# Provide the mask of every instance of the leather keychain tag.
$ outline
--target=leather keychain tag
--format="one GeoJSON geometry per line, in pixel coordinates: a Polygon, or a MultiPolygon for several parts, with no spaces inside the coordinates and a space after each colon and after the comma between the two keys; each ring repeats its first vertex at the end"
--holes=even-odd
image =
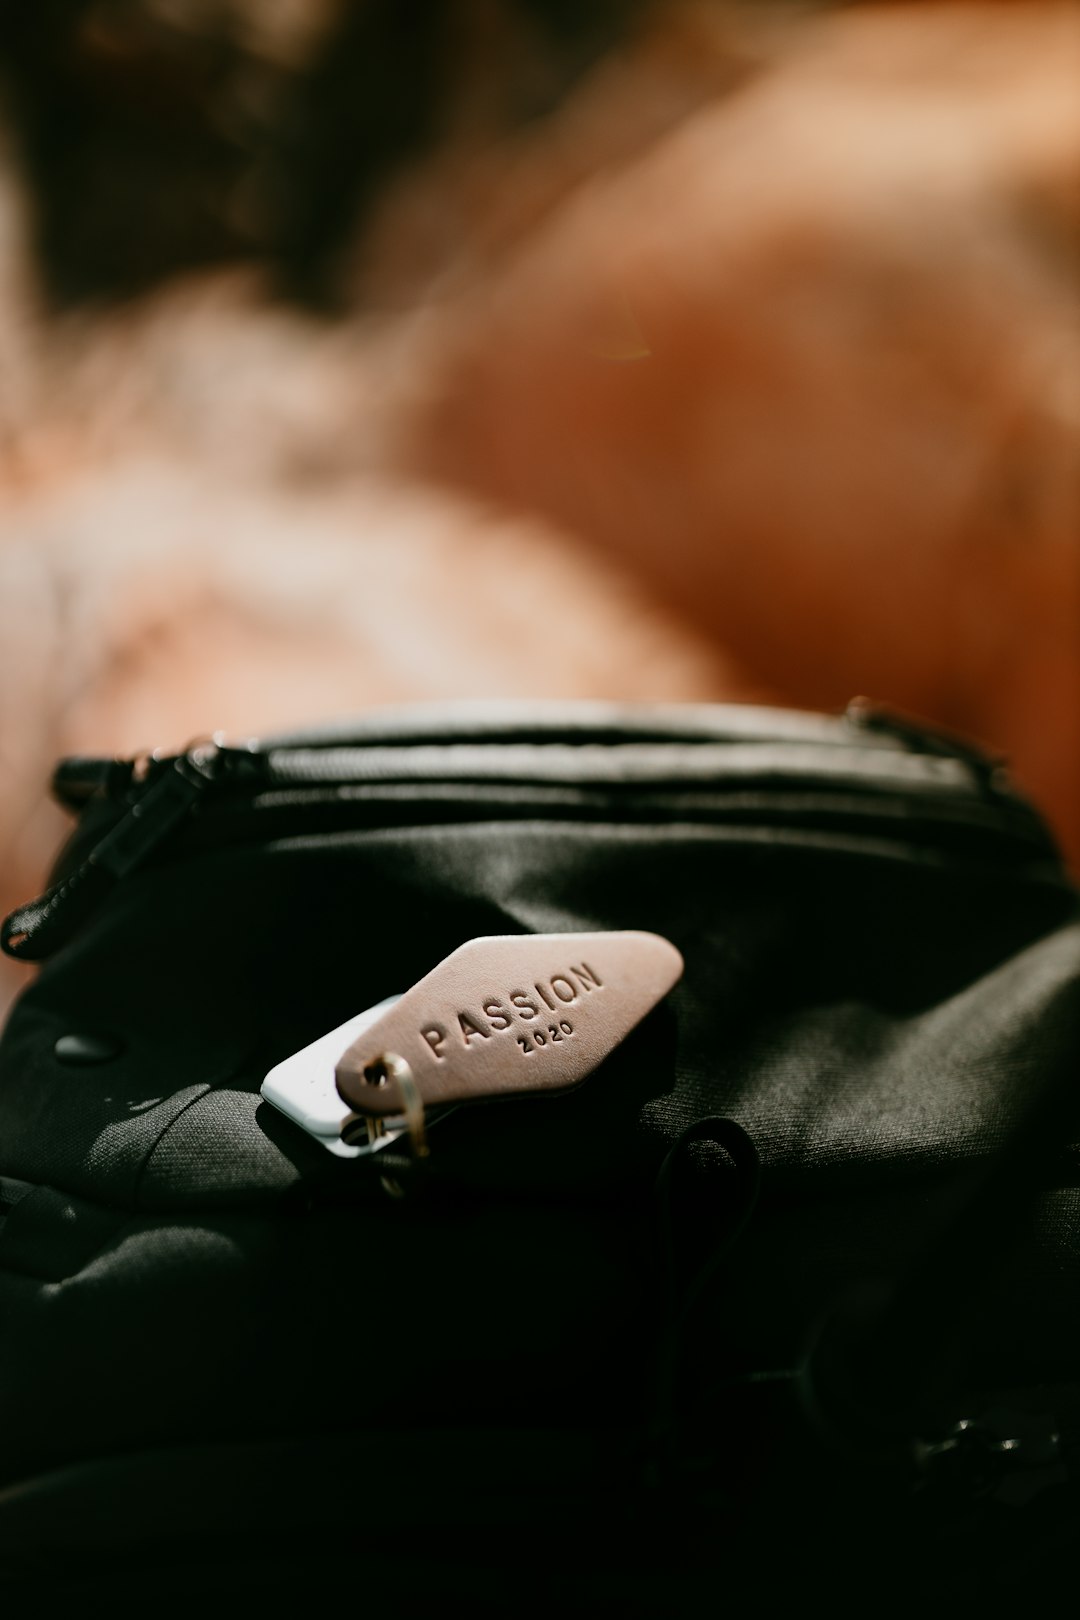
{"type": "Polygon", "coordinates": [[[667,993],[681,976],[684,961],[675,946],[659,935],[641,931],[478,937],[461,945],[399,999],[382,1017],[360,1032],[336,1063],[336,1084],[341,1097],[357,1114],[376,1121],[393,1117],[422,1120],[424,1109],[458,1102],[565,1090],[581,1083],[667,993]]]}

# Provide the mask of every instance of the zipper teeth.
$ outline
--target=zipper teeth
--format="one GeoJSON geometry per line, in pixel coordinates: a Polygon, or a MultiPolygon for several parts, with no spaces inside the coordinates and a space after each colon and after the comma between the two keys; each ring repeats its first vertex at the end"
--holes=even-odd
{"type": "MultiPolygon", "coordinates": [[[[595,732],[586,741],[430,743],[333,747],[232,748],[215,743],[155,762],[136,788],[133,767],[106,770],[89,796],[105,819],[89,808],[61,861],[49,890],[4,919],[0,940],[6,953],[39,961],[66,941],[111,885],[151,859],[186,828],[197,844],[214,841],[215,832],[268,831],[274,813],[358,810],[361,799],[407,799],[417,807],[457,794],[475,813],[499,807],[518,815],[532,797],[537,812],[615,810],[615,819],[636,820],[632,807],[666,819],[704,810],[710,821],[730,821],[733,812],[774,822],[796,815],[824,826],[864,821],[882,823],[882,816],[909,824],[903,838],[949,845],[945,834],[960,829],[1035,849],[1056,864],[1054,843],[1031,805],[963,757],[847,742],[716,742],[598,741],[595,732]]],[[[81,794],[88,762],[77,760],[62,782],[72,798],[81,794]]]]}
{"type": "MultiPolygon", "coordinates": [[[[851,750],[830,749],[830,767],[822,770],[821,747],[797,748],[799,769],[776,762],[777,744],[771,743],[767,765],[753,746],[739,748],[742,770],[733,770],[729,745],[709,745],[711,760],[688,772],[686,745],[660,750],[669,769],[658,770],[655,746],[646,747],[653,768],[628,774],[623,760],[612,770],[612,745],[584,745],[609,766],[599,777],[581,769],[588,761],[581,746],[552,745],[552,753],[532,745],[320,749],[220,750],[189,832],[198,844],[213,843],[219,826],[227,840],[267,830],[277,817],[294,815],[310,822],[361,815],[369,826],[381,814],[398,826],[402,803],[412,804],[420,820],[465,804],[479,817],[521,815],[529,802],[538,816],[606,813],[603,819],[700,818],[720,824],[740,820],[782,825],[807,816],[822,826],[865,822],[872,836],[890,821],[902,837],[949,842],[965,830],[1056,860],[1054,844],[1037,813],[1019,795],[987,791],[964,762],[941,757],[859,749],[854,771],[851,750]],[[568,754],[576,768],[568,777],[564,766],[568,754]],[[538,758],[545,759],[547,780],[537,768],[538,758]],[[641,814],[631,814],[636,797],[641,814]]],[[[69,859],[85,858],[102,840],[89,832],[92,820],[77,832],[68,851],[69,859]]],[[[643,763],[640,746],[632,743],[625,747],[643,763]]]]}
{"type": "Polygon", "coordinates": [[[600,742],[593,736],[584,741],[408,743],[222,750],[218,788],[252,791],[252,805],[270,807],[291,792],[298,811],[306,798],[336,792],[405,794],[429,784],[433,798],[457,791],[532,790],[541,813],[552,794],[625,798],[652,793],[698,798],[706,792],[727,812],[741,796],[752,815],[757,797],[760,813],[788,799],[791,812],[807,812],[806,794],[813,793],[817,813],[856,815],[862,810],[952,827],[965,825],[1053,853],[1055,847],[1039,815],[1000,772],[989,778],[981,756],[959,757],[936,750],[917,753],[887,737],[869,742],[864,731],[850,741],[704,740],[600,742]]]}
{"type": "Polygon", "coordinates": [[[269,788],[247,804],[219,805],[216,812],[201,821],[197,839],[201,845],[214,844],[218,831],[229,842],[252,834],[275,838],[308,832],[422,825],[432,821],[572,820],[612,824],[701,824],[730,829],[796,830],[801,826],[854,839],[890,837],[901,841],[955,849],[957,839],[978,840],[978,849],[986,849],[986,840],[1057,864],[1057,855],[1039,819],[1021,807],[1000,807],[939,797],[918,801],[897,796],[759,793],[653,793],[620,800],[602,790],[581,788],[573,794],[542,786],[519,792],[492,784],[487,794],[478,794],[474,785],[439,783],[422,795],[406,784],[386,784],[328,786],[310,784],[269,788]]]}
{"type": "Polygon", "coordinates": [[[334,745],[298,739],[292,746],[231,747],[216,738],[169,759],[152,758],[144,775],[133,762],[62,761],[55,784],[59,798],[87,810],[45,893],[10,914],[0,926],[0,946],[22,960],[42,960],[66,942],[113,885],[182,835],[182,822],[198,844],[207,833],[250,826],[266,833],[277,800],[293,798],[293,811],[311,810],[313,800],[344,810],[350,798],[402,795],[423,804],[425,783],[431,800],[469,788],[474,812],[517,797],[516,814],[532,795],[541,814],[579,804],[590,811],[607,798],[621,800],[615,818],[632,819],[633,802],[669,798],[662,811],[667,820],[709,796],[715,801],[709,820],[729,820],[736,800],[754,818],[749,799],[757,795],[761,820],[783,820],[790,811],[827,825],[893,815],[915,834],[921,822],[933,841],[946,848],[945,830],[960,827],[1039,849],[1044,858],[1055,860],[1054,844],[1035,811],[984,761],[930,742],[924,751],[888,735],[867,745],[865,724],[826,738],[718,740],[716,733],[692,742],[635,735],[618,741],[591,731],[540,741],[488,736],[484,741],[429,742],[404,737],[334,745]]]}
{"type": "Polygon", "coordinates": [[[246,756],[245,782],[221,782],[205,808],[213,819],[232,810],[263,822],[271,815],[349,814],[378,813],[380,805],[398,825],[397,808],[411,803],[421,820],[433,810],[470,805],[479,816],[513,814],[532,804],[538,816],[605,812],[616,819],[699,816],[722,823],[742,818],[783,824],[804,816],[828,825],[865,820],[872,829],[891,821],[909,837],[922,823],[930,837],[950,838],[965,829],[1057,857],[1053,841],[1034,807],[1006,787],[993,788],[963,760],[860,749],[855,762],[848,750],[832,749],[824,762],[819,747],[797,749],[797,757],[780,764],[773,743],[767,765],[754,748],[741,748],[735,761],[728,745],[708,749],[715,758],[702,760],[694,748],[694,769],[688,769],[686,747],[662,751],[669,769],[659,769],[655,749],[627,745],[639,769],[627,770],[628,756],[613,762],[610,744],[591,749],[604,768],[592,773],[581,747],[506,747],[277,750],[261,758],[262,768],[253,780],[251,755],[246,756]],[[227,790],[248,787],[250,798],[227,790]]]}

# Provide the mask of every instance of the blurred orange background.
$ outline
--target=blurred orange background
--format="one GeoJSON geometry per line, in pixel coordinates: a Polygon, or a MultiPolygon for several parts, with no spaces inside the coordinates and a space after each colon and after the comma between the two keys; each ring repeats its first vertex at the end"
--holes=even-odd
{"type": "Polygon", "coordinates": [[[9,906],[38,886],[63,826],[44,793],[59,754],[174,748],[215,728],[242,736],[408,699],[483,695],[758,701],[831,709],[864,692],[1000,749],[1080,862],[1080,6],[1034,0],[848,6],[447,1],[425,8],[304,1],[49,3],[4,24],[0,213],[0,618],[8,657],[0,704],[0,902],[9,906]]]}

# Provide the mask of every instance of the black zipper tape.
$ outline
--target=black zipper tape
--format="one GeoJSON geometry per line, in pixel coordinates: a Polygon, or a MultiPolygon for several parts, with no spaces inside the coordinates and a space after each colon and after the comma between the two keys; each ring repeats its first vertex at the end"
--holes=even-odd
{"type": "MultiPolygon", "coordinates": [[[[349,800],[362,792],[403,793],[424,800],[424,788],[466,788],[476,809],[511,790],[532,791],[540,811],[559,782],[623,817],[615,801],[654,797],[658,787],[695,799],[695,814],[704,814],[709,789],[745,802],[713,805],[713,814],[740,812],[772,822],[766,808],[806,817],[811,786],[818,815],[831,822],[820,800],[829,799],[848,826],[860,803],[879,812],[888,806],[901,823],[956,832],[969,822],[972,835],[1014,842],[1051,865],[1058,857],[1038,814],[1010,789],[995,762],[962,744],[862,707],[845,722],[809,716],[817,735],[771,735],[766,711],[755,741],[743,710],[731,736],[704,729],[692,740],[659,738],[656,727],[626,725],[617,743],[584,727],[568,742],[565,727],[554,727],[547,740],[523,743],[516,731],[465,742],[459,735],[440,743],[402,733],[389,739],[376,723],[370,735],[333,733],[321,742],[311,736],[261,749],[198,744],[184,754],[152,763],[145,781],[136,783],[132,762],[73,760],[59,766],[54,784],[61,801],[88,812],[70,850],[72,864],[41,897],[17,909],[0,926],[0,948],[20,961],[40,961],[65,943],[117,882],[155,856],[208,800],[224,811],[222,831],[231,842],[241,824],[266,828],[281,798],[280,813],[324,824],[329,810],[349,813],[349,800]],[[103,835],[91,843],[99,812],[108,823],[110,802],[117,808],[103,835]]],[[[667,817],[691,807],[668,799],[667,817]]]]}
{"type": "Polygon", "coordinates": [[[24,962],[43,960],[63,944],[116,883],[142,864],[189,814],[213,780],[218,750],[208,745],[164,762],[148,781],[128,809],[75,869],[35,900],[11,913],[0,926],[0,946],[6,954],[24,962]]]}

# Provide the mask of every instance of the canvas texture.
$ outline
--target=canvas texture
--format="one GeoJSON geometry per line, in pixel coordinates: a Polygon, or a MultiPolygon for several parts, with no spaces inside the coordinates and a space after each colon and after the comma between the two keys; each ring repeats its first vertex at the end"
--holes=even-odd
{"type": "MultiPolygon", "coordinates": [[[[242,751],[160,843],[50,936],[42,970],[12,1010],[0,1052],[0,1571],[32,1584],[44,1558],[54,1579],[117,1581],[117,1572],[197,1544],[220,1582],[302,1579],[320,1542],[303,1515],[389,1538],[413,1591],[506,1601],[461,1514],[504,1523],[496,1564],[559,1505],[557,1536],[594,1532],[580,1596],[615,1580],[623,1608],[673,1605],[684,1574],[730,1564],[730,1499],[738,1499],[751,1540],[773,1522],[792,1418],[760,1404],[760,1388],[795,1378],[828,1320],[856,1300],[909,1288],[915,1316],[950,1294],[933,1257],[972,1254],[943,1336],[944,1424],[989,1390],[1037,1413],[1026,1390],[1069,1386],[1080,1354],[1080,1172],[1066,1079],[1077,1058],[1080,940],[1077,896],[1038,817],[1010,791],[999,767],[937,737],[880,722],[722,709],[622,709],[593,705],[399,712],[242,751]],[[686,973],[667,999],[573,1094],[464,1107],[432,1129],[430,1159],[416,1167],[398,1145],[368,1162],[337,1160],[259,1096],[268,1068],[366,1007],[409,987],[464,941],[482,934],[651,929],[679,947],[686,973]],[[624,1527],[667,1510],[693,1500],[693,1552],[648,1555],[624,1527]],[[739,1146],[697,1123],[734,1121],[756,1157],[754,1212],[741,1204],[739,1146]],[[997,1174],[1009,1180],[1001,1232],[963,1227],[997,1174]],[[682,1324],[674,1391],[656,1396],[671,1313],[682,1324]],[[594,1531],[620,1501],[619,1552],[594,1531]],[[69,1037],[98,1041],[95,1061],[70,1061],[69,1037]],[[420,1543],[401,1548],[395,1524],[417,1524],[420,1543]],[[256,1560],[248,1532],[276,1526],[256,1560]],[[404,1195],[387,1195],[383,1157],[404,1195]]],[[[57,782],[82,821],[56,872],[62,888],[149,785],[78,761],[57,782]]],[[[799,1441],[807,1472],[862,1497],[824,1441],[799,1441]]],[[[557,1593],[555,1566],[541,1559],[533,1595],[557,1593]]],[[[919,1319],[917,1355],[933,1360],[937,1340],[919,1319]]]]}

